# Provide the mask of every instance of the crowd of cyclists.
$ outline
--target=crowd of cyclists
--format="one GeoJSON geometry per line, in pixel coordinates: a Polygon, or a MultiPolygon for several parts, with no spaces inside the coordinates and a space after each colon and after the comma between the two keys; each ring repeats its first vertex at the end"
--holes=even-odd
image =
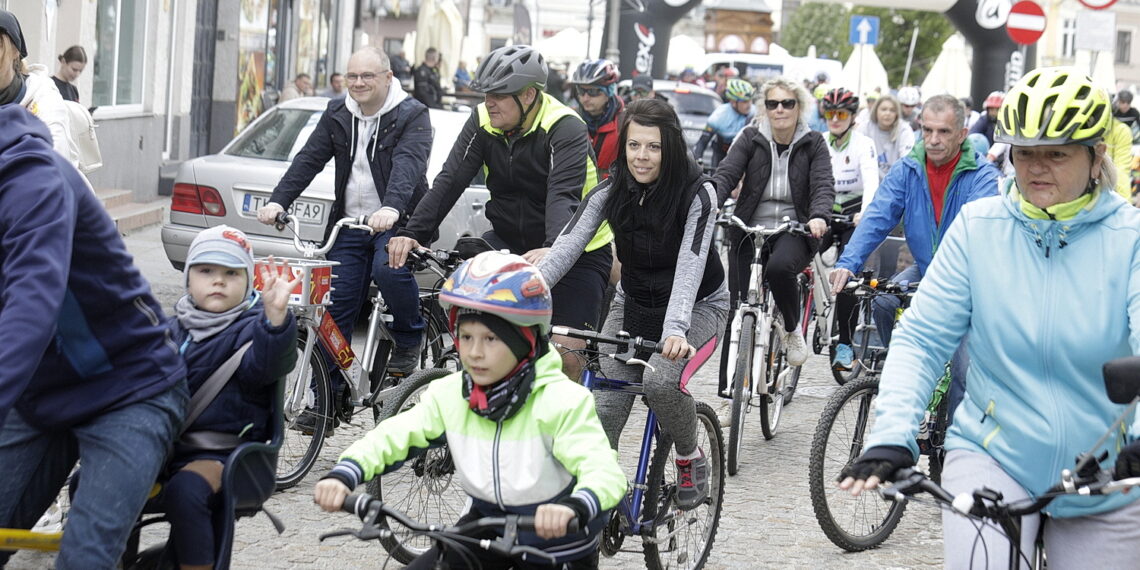
{"type": "MultiPolygon", "coordinates": [[[[599,534],[628,485],[616,457],[633,396],[591,393],[577,383],[584,342],[552,333],[555,326],[629,333],[662,343],[646,367],[604,361],[605,376],[644,382],[647,401],[675,447],[677,508],[693,509],[709,495],[708,455],[698,444],[689,359],[726,338],[728,309],[747,288],[754,245],[744,232],[727,231],[727,269],[713,239],[718,210],[734,198],[734,214],[749,225],[776,226],[786,218],[805,224],[809,235],[780,234],[764,242],[765,276],[780,316],[788,364],[800,366],[807,360],[797,278],[817,252],[834,244],[840,252],[830,278],[840,320],[833,368],[850,369],[854,303],[843,287],[899,224],[915,263],[889,279],[924,283],[898,325],[890,296],[875,298],[878,334],[891,345],[868,447],[836,483],[858,495],[915,463],[918,421],[947,360],[954,362],[945,486],[960,491],[996,485],[1009,497],[1038,494],[1120,411],[1099,386],[1104,361],[1140,353],[1140,214],[1116,191],[1118,171],[1106,141],[1114,128],[1113,103],[1103,89],[1072,68],[1044,68],[1029,73],[1007,93],[989,97],[972,127],[967,106],[948,94],[921,99],[915,87],[867,97],[838,86],[773,77],[757,82],[726,76],[721,105],[695,148],[687,146],[676,111],[646,85],[628,102],[616,93],[617,67],[608,60],[585,61],[570,78],[578,113],[545,92],[549,69],[541,53],[525,44],[492,50],[473,73],[469,89],[482,95],[435,180],[425,178],[432,131],[427,108],[399,88],[386,53],[370,46],[351,55],[345,76],[347,96],[333,100],[257,219],[273,224],[331,158],[336,166],[334,216],[363,216],[372,231],[350,230],[328,257],[339,261],[330,314],[347,339],[369,284],[375,281],[389,303],[396,346],[388,372],[404,376],[414,369],[423,325],[407,255],[435,240],[440,222],[478,171],[486,174],[490,230],[482,236],[494,249],[460,265],[440,292],[463,368],[431,385],[418,406],[383,422],[347,450],[315,487],[314,502],[335,511],[356,486],[397,467],[424,448],[446,440],[462,487],[471,499],[462,520],[507,513],[535,515],[535,534],[523,538],[553,554],[556,564],[516,561],[519,567],[597,567],[599,534]],[[1005,144],[1006,176],[987,157],[990,143],[1005,144]],[[576,518],[586,532],[567,536],[567,522],[576,518]],[[850,223],[832,228],[833,213],[850,214],[850,223]],[[712,144],[713,164],[696,160],[712,144]]],[[[284,303],[292,283],[271,262],[255,290],[253,255],[242,232],[223,227],[203,231],[191,247],[186,264],[186,293],[167,320],[107,215],[37,112],[23,103],[29,82],[18,21],[0,10],[0,173],[1,352],[10,364],[0,374],[0,527],[31,528],[81,458],[83,477],[73,500],[58,567],[112,568],[155,480],[162,483],[178,560],[182,568],[211,568],[221,461],[239,442],[266,439],[269,386],[292,365],[295,324],[284,303]],[[252,344],[220,395],[189,421],[184,413],[218,368],[248,341],[252,344]]],[[[1137,495],[1059,499],[1043,522],[1050,566],[1071,567],[1088,560],[1123,568],[1140,554],[1137,495]]],[[[970,567],[975,528],[949,513],[943,521],[947,565],[970,567]]],[[[1140,475],[1140,446],[1126,428],[1107,457],[1121,475],[1140,475]]],[[[430,567],[438,553],[432,551],[412,567],[430,567]]]]}

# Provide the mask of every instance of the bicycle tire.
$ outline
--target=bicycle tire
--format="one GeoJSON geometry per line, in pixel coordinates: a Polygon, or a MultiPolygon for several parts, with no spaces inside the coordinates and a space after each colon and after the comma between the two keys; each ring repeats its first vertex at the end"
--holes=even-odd
{"type": "Polygon", "coordinates": [[[310,371],[305,377],[310,378],[313,389],[313,411],[319,420],[314,423],[313,434],[304,435],[295,425],[302,414],[290,411],[289,406],[285,406],[285,425],[283,442],[280,449],[277,470],[277,489],[282,490],[290,488],[298,484],[310,471],[320,455],[328,425],[328,421],[333,415],[331,400],[329,372],[326,367],[323,351],[318,346],[314,346],[307,365],[302,364],[306,333],[303,332],[297,342],[298,363],[287,377],[285,389],[286,396],[292,393],[303,372],[310,371]]]}
{"type": "Polygon", "coordinates": [[[446,321],[441,317],[439,308],[428,305],[428,301],[422,301],[421,314],[425,321],[424,334],[424,340],[421,350],[419,366],[421,370],[433,367],[442,357],[452,343],[450,332],[446,321]]]}
{"type": "Polygon", "coordinates": [[[768,393],[768,386],[775,384],[778,380],[780,375],[787,366],[786,359],[782,349],[782,331],[778,324],[772,326],[769,332],[769,340],[763,372],[760,376],[763,381],[758,387],[763,385],[763,391],[759,394],[758,403],[762,434],[767,441],[774,438],[782,413],[784,403],[785,389],[777,384],[773,393],[768,393]]]}
{"type": "MultiPolygon", "coordinates": [[[[372,479],[367,485],[368,493],[421,522],[450,525],[460,518],[468,498],[458,482],[447,445],[427,450],[415,458],[407,460],[399,468],[372,479]]],[[[379,540],[389,555],[406,565],[433,545],[430,539],[413,535],[398,525],[389,526],[389,521],[385,518],[377,523],[378,528],[391,530],[392,534],[379,540]]],[[[417,372],[401,381],[401,391],[392,398],[393,406],[384,405],[383,420],[414,406],[423,392],[431,382],[450,374],[447,370],[431,368],[417,372]]]]}
{"type": "Polygon", "coordinates": [[[886,502],[874,492],[867,492],[855,497],[837,487],[835,482],[840,472],[863,452],[863,438],[869,431],[873,416],[873,402],[878,390],[878,377],[865,377],[844,385],[833,394],[822,412],[813,437],[809,457],[808,481],[813,510],[823,533],[837,546],[852,553],[877,547],[890,536],[904,513],[905,504],[900,502],[886,502]]]}
{"type": "Polygon", "coordinates": [[[725,479],[723,437],[717,416],[711,407],[703,402],[696,402],[698,444],[706,453],[709,469],[709,496],[704,503],[689,511],[681,511],[672,505],[675,494],[675,454],[671,439],[661,430],[654,450],[642,512],[644,521],[656,521],[643,537],[643,553],[648,570],[694,569],[703,567],[712,549],[722,510],[725,479]],[[674,535],[660,544],[654,542],[662,532],[674,535]],[[678,521],[686,524],[687,529],[676,529],[678,521]]]}
{"type": "Polygon", "coordinates": [[[745,419],[749,410],[753,384],[751,376],[755,346],[754,341],[756,316],[749,314],[743,316],[740,331],[740,347],[737,352],[736,367],[732,382],[731,418],[727,454],[727,471],[729,476],[735,476],[738,471],[740,451],[742,445],[745,419]]]}

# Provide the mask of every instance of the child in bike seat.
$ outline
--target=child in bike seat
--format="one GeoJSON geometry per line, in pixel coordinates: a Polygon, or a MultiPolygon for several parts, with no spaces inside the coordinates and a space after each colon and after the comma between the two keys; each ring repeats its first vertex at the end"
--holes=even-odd
{"type": "MultiPolygon", "coordinates": [[[[520,532],[519,543],[537,546],[554,556],[559,568],[596,568],[600,531],[626,490],[626,479],[597,416],[591,392],[562,374],[560,354],[550,345],[551,299],[548,286],[536,268],[520,256],[495,251],[482,253],[461,265],[443,286],[438,299],[448,314],[463,369],[431,383],[416,406],[384,421],[341,455],[339,463],[315,486],[314,501],[328,512],[339,510],[346,496],[358,485],[395,468],[435,445],[447,443],[462,487],[470,497],[470,508],[458,522],[510,513],[536,516],[536,533],[520,532]],[[585,533],[566,535],[566,525],[575,516],[585,533]]],[[[408,568],[432,567],[439,554],[435,547],[411,563],[408,568]]],[[[472,552],[490,567],[512,563],[480,551],[472,552]]],[[[444,555],[456,568],[465,566],[461,557],[450,551],[444,555]]],[[[513,561],[521,568],[551,568],[543,563],[513,561]]]]}
{"type": "Polygon", "coordinates": [[[189,248],[185,270],[187,294],[177,301],[171,334],[185,361],[192,400],[210,376],[246,343],[251,343],[236,370],[215,397],[175,443],[173,455],[164,474],[162,493],[159,498],[171,524],[171,541],[181,568],[212,568],[214,561],[216,531],[212,514],[221,485],[223,466],[228,454],[243,441],[265,441],[271,438],[272,403],[278,379],[292,370],[296,359],[296,324],[286,305],[296,281],[285,277],[292,274],[285,263],[282,277],[271,257],[268,266],[261,267],[262,293],[253,289],[254,261],[249,243],[242,231],[222,225],[201,231],[189,248]]]}

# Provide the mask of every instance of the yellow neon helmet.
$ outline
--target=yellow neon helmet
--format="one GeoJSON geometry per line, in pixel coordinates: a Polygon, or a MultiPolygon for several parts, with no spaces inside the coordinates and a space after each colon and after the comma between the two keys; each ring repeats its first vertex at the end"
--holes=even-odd
{"type": "Polygon", "coordinates": [[[1006,95],[999,110],[994,136],[994,141],[1023,146],[1062,145],[1075,143],[1090,145],[1100,141],[1108,131],[1112,118],[1111,104],[1107,93],[1095,85],[1087,75],[1071,67],[1048,67],[1034,70],[1025,75],[1006,95]]]}

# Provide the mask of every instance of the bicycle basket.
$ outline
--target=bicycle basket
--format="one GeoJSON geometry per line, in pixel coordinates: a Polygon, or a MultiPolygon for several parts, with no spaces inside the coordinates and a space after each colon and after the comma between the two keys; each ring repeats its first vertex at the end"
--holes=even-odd
{"type": "MultiPolygon", "coordinates": [[[[327,305],[330,301],[331,281],[333,276],[332,267],[340,263],[334,261],[293,258],[274,258],[278,263],[287,262],[295,277],[300,275],[300,280],[291,293],[288,305],[295,306],[327,305]]],[[[268,267],[268,258],[255,259],[254,289],[263,290],[263,282],[261,276],[261,267],[268,267]]],[[[278,275],[283,267],[278,265],[278,275]]]]}

